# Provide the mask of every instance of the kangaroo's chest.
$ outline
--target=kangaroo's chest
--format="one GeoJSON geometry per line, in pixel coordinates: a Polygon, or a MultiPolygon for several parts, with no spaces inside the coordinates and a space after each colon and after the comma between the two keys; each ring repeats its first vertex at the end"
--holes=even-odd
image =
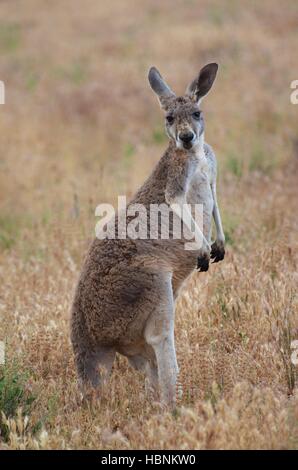
{"type": "Polygon", "coordinates": [[[194,172],[190,180],[186,197],[188,203],[192,205],[197,204],[202,204],[203,206],[204,213],[212,213],[213,209],[213,200],[210,181],[211,176],[209,167],[207,162],[203,162],[194,172]]]}
{"type": "Polygon", "coordinates": [[[187,203],[191,205],[191,210],[194,218],[199,218],[199,224],[205,236],[209,241],[211,233],[212,215],[214,204],[211,188],[210,180],[211,178],[210,169],[207,161],[203,161],[195,170],[190,180],[186,197],[187,203]]]}

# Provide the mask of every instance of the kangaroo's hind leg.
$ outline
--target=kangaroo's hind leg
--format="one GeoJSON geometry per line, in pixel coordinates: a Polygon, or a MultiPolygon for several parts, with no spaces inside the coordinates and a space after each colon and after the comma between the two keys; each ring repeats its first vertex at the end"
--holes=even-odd
{"type": "Polygon", "coordinates": [[[114,348],[105,346],[90,339],[85,323],[83,312],[79,302],[77,301],[73,304],[71,323],[71,339],[74,355],[75,365],[77,370],[78,382],[79,388],[84,397],[88,398],[89,393],[92,389],[98,391],[100,387],[110,374],[115,357],[116,352],[114,348]]]}
{"type": "Polygon", "coordinates": [[[115,358],[115,349],[104,347],[99,347],[97,348],[79,352],[76,356],[76,362],[79,380],[79,385],[83,396],[88,396],[90,390],[95,389],[99,390],[108,378],[115,358]]]}
{"type": "Polygon", "coordinates": [[[151,345],[154,350],[157,362],[160,393],[163,404],[167,405],[173,408],[175,406],[176,394],[176,386],[178,371],[174,340],[174,302],[172,286],[172,276],[166,272],[163,276],[159,276],[156,280],[155,288],[152,292],[152,303],[155,308],[147,321],[144,334],[147,344],[151,345]]]}

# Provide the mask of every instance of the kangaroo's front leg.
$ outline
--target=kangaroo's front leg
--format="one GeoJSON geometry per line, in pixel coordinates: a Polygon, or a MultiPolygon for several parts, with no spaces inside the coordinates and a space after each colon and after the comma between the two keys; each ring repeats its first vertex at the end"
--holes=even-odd
{"type": "Polygon", "coordinates": [[[183,222],[190,232],[192,232],[192,226],[194,229],[195,242],[189,242],[190,249],[197,249],[201,252],[198,258],[197,268],[201,271],[207,271],[209,267],[210,251],[211,248],[208,242],[204,236],[200,228],[196,222],[193,218],[191,212],[185,199],[177,197],[173,199],[170,205],[173,211],[181,218],[183,222]]]}
{"type": "Polygon", "coordinates": [[[210,251],[211,248],[202,231],[194,219],[186,200],[186,196],[191,178],[195,170],[195,163],[190,161],[185,158],[185,153],[176,151],[176,153],[173,158],[173,164],[169,171],[167,182],[165,197],[166,201],[170,206],[173,211],[183,222],[191,234],[194,229],[194,234],[195,242],[188,242],[188,249],[194,249],[199,251],[198,264],[197,268],[203,271],[207,271],[209,267],[210,251]]]}
{"type": "Polygon", "coordinates": [[[216,229],[216,239],[211,248],[211,257],[213,260],[213,262],[217,262],[223,260],[225,255],[225,246],[224,248],[225,240],[225,236],[223,230],[220,213],[217,201],[216,186],[215,180],[211,185],[211,189],[214,203],[213,210],[213,215],[215,223],[216,229]]]}

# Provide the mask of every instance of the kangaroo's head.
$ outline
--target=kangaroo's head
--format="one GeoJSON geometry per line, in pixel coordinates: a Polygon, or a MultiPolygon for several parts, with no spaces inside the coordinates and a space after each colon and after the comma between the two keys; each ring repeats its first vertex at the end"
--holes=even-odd
{"type": "Polygon", "coordinates": [[[167,134],[175,143],[178,148],[193,149],[200,145],[203,140],[204,124],[203,114],[200,108],[200,104],[203,97],[208,93],[212,86],[217,73],[218,67],[217,63],[211,63],[204,66],[200,71],[198,75],[189,85],[184,96],[177,97],[164,80],[158,70],[154,67],[150,68],[148,77],[150,85],[153,90],[157,95],[161,106],[165,113],[165,125],[167,134]]]}

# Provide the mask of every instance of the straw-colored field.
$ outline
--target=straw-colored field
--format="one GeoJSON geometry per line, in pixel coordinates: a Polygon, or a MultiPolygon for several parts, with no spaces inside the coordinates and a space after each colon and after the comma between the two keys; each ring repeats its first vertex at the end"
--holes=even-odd
{"type": "Polygon", "coordinates": [[[296,62],[298,46],[298,3],[294,0],[277,1],[163,0],[133,0],[101,2],[94,0],[11,0],[0,3],[0,79],[5,83],[7,103],[0,108],[0,338],[6,343],[6,366],[0,366],[0,448],[102,448],[261,449],[298,448],[298,368],[291,359],[291,341],[298,340],[297,269],[298,138],[297,129],[298,106],[290,103],[290,83],[298,77],[296,62]],[[103,392],[102,399],[92,407],[78,405],[78,393],[69,336],[69,313],[73,291],[83,258],[95,228],[94,208],[101,202],[115,202],[118,194],[133,195],[160,157],[166,146],[161,112],[146,79],[148,67],[156,64],[176,92],[181,93],[203,64],[214,60],[220,62],[220,71],[214,88],[204,103],[207,141],[215,148],[219,164],[219,198],[227,240],[227,255],[223,263],[212,265],[208,273],[194,274],[177,304],[176,343],[184,394],[174,415],[163,412],[157,403],[150,403],[145,395],[143,377],[131,369],[124,358],[117,358],[109,385],[103,392]]]}

